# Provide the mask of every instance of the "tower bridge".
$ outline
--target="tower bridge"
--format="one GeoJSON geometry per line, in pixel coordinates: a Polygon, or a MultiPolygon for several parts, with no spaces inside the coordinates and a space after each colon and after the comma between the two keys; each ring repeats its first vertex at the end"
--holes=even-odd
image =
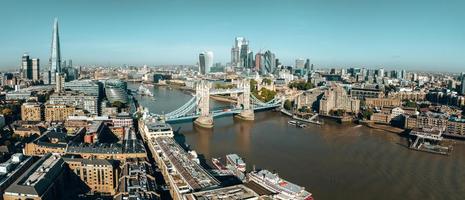
{"type": "Polygon", "coordinates": [[[218,89],[212,88],[212,84],[206,80],[202,80],[196,83],[196,91],[194,96],[183,105],[176,109],[166,114],[151,114],[164,118],[166,122],[172,122],[190,120],[194,120],[195,118],[194,124],[201,127],[208,128],[213,128],[213,118],[228,115],[234,115],[238,118],[245,120],[254,120],[254,111],[269,109],[281,106],[281,100],[276,97],[268,102],[262,102],[250,92],[250,82],[247,78],[239,82],[236,88],[226,89],[218,89]],[[228,109],[212,110],[210,108],[210,95],[223,95],[226,94],[237,94],[237,101],[236,105],[228,109]]]}

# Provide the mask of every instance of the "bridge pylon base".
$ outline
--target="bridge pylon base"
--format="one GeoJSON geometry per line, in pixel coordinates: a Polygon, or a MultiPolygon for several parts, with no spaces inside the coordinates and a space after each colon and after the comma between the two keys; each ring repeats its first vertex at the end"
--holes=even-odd
{"type": "Polygon", "coordinates": [[[254,116],[254,111],[252,110],[244,110],[239,113],[240,114],[235,115],[236,118],[243,120],[249,121],[253,121],[255,117],[254,116]]]}
{"type": "Polygon", "coordinates": [[[194,125],[202,128],[213,128],[214,124],[213,126],[213,117],[211,116],[202,116],[198,117],[194,122],[194,125]]]}

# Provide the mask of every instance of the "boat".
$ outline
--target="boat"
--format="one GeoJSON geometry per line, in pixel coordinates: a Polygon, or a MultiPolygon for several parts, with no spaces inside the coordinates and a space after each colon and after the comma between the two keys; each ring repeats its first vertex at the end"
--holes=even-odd
{"type": "Polygon", "coordinates": [[[219,170],[224,171],[228,170],[221,162],[218,158],[212,158],[212,162],[215,168],[219,170]]]}
{"type": "Polygon", "coordinates": [[[140,85],[137,91],[137,93],[141,95],[142,96],[148,96],[152,97],[154,96],[152,92],[147,88],[143,85],[140,85]]]}
{"type": "Polygon", "coordinates": [[[237,170],[244,173],[246,170],[246,163],[236,154],[230,154],[226,155],[226,157],[228,166],[230,166],[235,170],[237,170]]]}
{"type": "Polygon", "coordinates": [[[291,120],[287,122],[289,123],[288,124],[292,125],[296,125],[297,123],[297,121],[291,120]]]}
{"type": "Polygon", "coordinates": [[[307,125],[303,123],[299,123],[297,126],[297,127],[302,128],[306,128],[307,126],[307,125]]]}
{"type": "Polygon", "coordinates": [[[276,199],[285,200],[313,200],[312,194],[304,189],[306,188],[297,185],[281,178],[276,174],[265,169],[258,171],[253,171],[247,175],[249,180],[254,182],[268,190],[277,194],[273,197],[276,199]]]}

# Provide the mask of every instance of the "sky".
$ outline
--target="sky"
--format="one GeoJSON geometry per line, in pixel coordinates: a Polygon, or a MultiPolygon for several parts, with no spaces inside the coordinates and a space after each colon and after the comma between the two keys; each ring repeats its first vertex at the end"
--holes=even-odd
{"type": "Polygon", "coordinates": [[[450,71],[454,72],[465,71],[465,1],[395,0],[378,1],[374,0],[318,0],[163,0],[142,1],[110,0],[51,1],[47,0],[0,0],[0,69],[19,67],[22,54],[27,51],[31,57],[41,58],[41,67],[47,66],[50,50],[53,20],[57,16],[59,21],[62,59],[72,59],[74,65],[120,65],[124,64],[133,65],[194,64],[198,62],[198,54],[204,50],[214,51],[214,62],[230,62],[230,50],[236,36],[242,36],[247,38],[254,53],[270,49],[285,65],[293,65],[296,58],[309,58],[317,67],[367,67],[372,68],[383,67],[387,69],[400,68],[410,70],[450,71]]]}

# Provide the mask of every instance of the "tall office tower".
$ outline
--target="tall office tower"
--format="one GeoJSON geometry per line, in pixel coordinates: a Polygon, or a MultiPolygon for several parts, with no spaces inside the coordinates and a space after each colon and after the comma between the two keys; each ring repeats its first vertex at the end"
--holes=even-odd
{"type": "Polygon", "coordinates": [[[52,36],[51,50],[51,54],[49,62],[50,62],[50,72],[49,83],[51,84],[55,84],[56,80],[56,78],[55,77],[57,73],[61,73],[61,63],[60,44],[59,37],[58,20],[59,19],[55,18],[52,36]]]}
{"type": "Polygon", "coordinates": [[[73,67],[72,62],[72,60],[70,58],[68,61],[68,67],[71,68],[73,67]]]}
{"type": "Polygon", "coordinates": [[[234,45],[231,50],[231,66],[236,67],[237,67],[240,65],[241,61],[240,57],[241,53],[240,54],[242,45],[246,42],[244,41],[246,41],[244,37],[237,37],[236,36],[234,45]]]}
{"type": "Polygon", "coordinates": [[[207,51],[203,52],[205,53],[205,73],[207,74],[211,72],[211,68],[213,67],[213,63],[214,55],[212,51],[207,51]]]}
{"type": "Polygon", "coordinates": [[[461,75],[461,90],[460,91],[462,95],[465,95],[465,73],[462,72],[461,75]]]}
{"type": "Polygon", "coordinates": [[[407,78],[407,74],[406,70],[402,70],[401,73],[401,79],[402,79],[406,80],[407,78]]]}
{"type": "Polygon", "coordinates": [[[241,46],[240,51],[240,67],[248,68],[248,53],[250,52],[249,50],[248,41],[244,41],[241,46]]]}
{"type": "Polygon", "coordinates": [[[32,63],[31,59],[30,59],[28,54],[25,53],[22,57],[21,73],[21,77],[24,79],[32,79],[32,63]]]}
{"type": "Polygon", "coordinates": [[[310,70],[310,59],[306,59],[304,66],[304,67],[307,71],[310,70]]]}
{"type": "Polygon", "coordinates": [[[255,65],[254,60],[254,56],[253,51],[250,51],[248,54],[247,60],[247,64],[248,68],[253,69],[254,67],[254,63],[255,65]]]}
{"type": "Polygon", "coordinates": [[[272,74],[276,72],[276,61],[275,54],[268,50],[267,50],[264,55],[264,67],[266,71],[266,73],[270,73],[272,74]]]}
{"type": "Polygon", "coordinates": [[[384,70],[385,69],[381,68],[379,70],[378,68],[377,75],[377,76],[382,78],[383,76],[384,78],[384,70]]]}
{"type": "Polygon", "coordinates": [[[33,60],[32,58],[32,80],[34,81],[38,81],[40,78],[40,60],[38,58],[34,58],[33,60]]]}
{"type": "Polygon", "coordinates": [[[314,71],[314,66],[315,65],[311,64],[311,71],[314,71]]]}
{"type": "Polygon", "coordinates": [[[305,62],[305,60],[301,58],[297,58],[299,59],[296,59],[295,64],[295,68],[300,68],[300,69],[304,68],[305,62]]]}
{"type": "Polygon", "coordinates": [[[205,67],[206,69],[205,64],[205,56],[204,52],[203,52],[199,54],[199,70],[200,74],[206,75],[204,74],[206,74],[205,67]]]}
{"type": "Polygon", "coordinates": [[[213,52],[209,51],[206,51],[199,54],[199,64],[200,70],[199,70],[201,74],[205,75],[211,72],[210,71],[210,70],[213,65],[213,52]]]}
{"type": "Polygon", "coordinates": [[[255,68],[254,66],[255,71],[262,73],[261,72],[263,71],[261,71],[263,67],[262,63],[263,61],[263,54],[261,53],[257,53],[255,56],[255,68]]]}

